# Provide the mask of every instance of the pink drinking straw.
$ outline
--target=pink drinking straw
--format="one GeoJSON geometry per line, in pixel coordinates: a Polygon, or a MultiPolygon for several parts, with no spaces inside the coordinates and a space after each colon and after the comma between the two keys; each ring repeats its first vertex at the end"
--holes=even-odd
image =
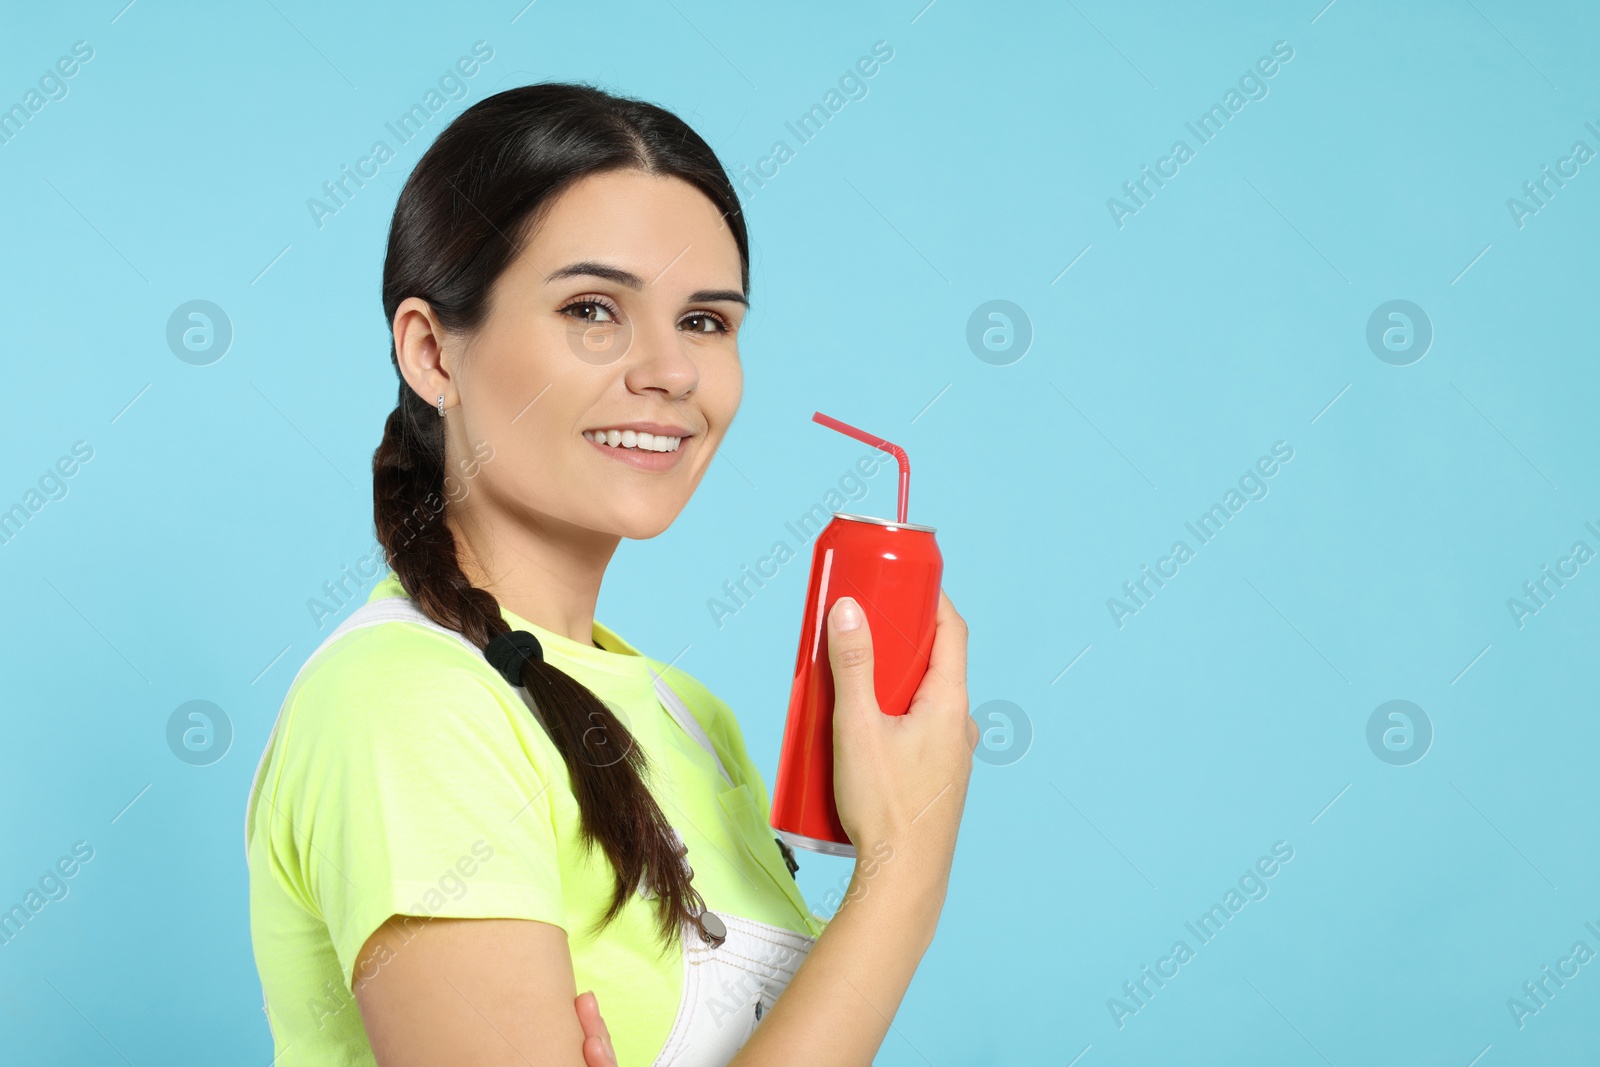
{"type": "Polygon", "coordinates": [[[909,457],[902,447],[819,412],[814,412],[813,421],[828,427],[894,455],[898,461],[899,475],[897,513],[897,522],[906,524],[909,486],[909,457]]]}

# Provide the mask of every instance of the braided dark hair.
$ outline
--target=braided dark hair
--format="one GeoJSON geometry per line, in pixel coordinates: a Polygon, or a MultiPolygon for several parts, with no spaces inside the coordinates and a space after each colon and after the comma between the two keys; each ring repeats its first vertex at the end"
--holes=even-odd
{"type": "MultiPolygon", "coordinates": [[[[748,239],[736,192],[711,148],[680,118],[657,106],[581,84],[543,83],[505,90],[468,108],[444,129],[413,168],[394,209],[384,266],[382,297],[386,319],[393,324],[399,303],[411,296],[425,300],[446,330],[469,333],[483,324],[493,283],[507,269],[555,196],[583,176],[621,168],[680,178],[701,190],[723,215],[739,248],[743,286],[748,292],[748,239]]],[[[596,933],[619,915],[642,880],[655,895],[661,940],[669,948],[705,907],[668,822],[646,784],[650,765],[624,725],[592,691],[549,662],[529,661],[521,676],[550,738],[563,757],[579,808],[585,847],[600,846],[616,874],[610,907],[596,924],[596,933]]],[[[375,528],[389,564],[419,609],[481,648],[510,629],[493,594],[472,585],[459,563],[455,537],[445,520],[447,461],[443,419],[403,378],[373,461],[375,528]]],[[[398,356],[391,342],[391,360],[399,374],[398,356]]]]}

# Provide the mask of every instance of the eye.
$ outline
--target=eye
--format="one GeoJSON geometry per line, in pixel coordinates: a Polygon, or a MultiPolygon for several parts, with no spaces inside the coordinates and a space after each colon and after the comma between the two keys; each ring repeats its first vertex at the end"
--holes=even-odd
{"type": "Polygon", "coordinates": [[[591,297],[586,297],[575,301],[558,310],[564,314],[570,313],[577,309],[583,309],[587,313],[572,314],[571,317],[590,323],[613,323],[617,321],[618,309],[606,301],[591,297]]]}
{"type": "Polygon", "coordinates": [[[712,312],[706,311],[697,311],[685,317],[680,323],[699,323],[689,327],[690,332],[715,333],[731,333],[731,327],[726,319],[712,312]]]}

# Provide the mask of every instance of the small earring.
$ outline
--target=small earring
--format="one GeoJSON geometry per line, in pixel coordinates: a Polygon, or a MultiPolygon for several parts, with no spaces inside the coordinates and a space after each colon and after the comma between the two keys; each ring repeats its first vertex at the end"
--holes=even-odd
{"type": "Polygon", "coordinates": [[[437,404],[440,417],[445,417],[445,398],[443,395],[439,395],[437,404]]]}

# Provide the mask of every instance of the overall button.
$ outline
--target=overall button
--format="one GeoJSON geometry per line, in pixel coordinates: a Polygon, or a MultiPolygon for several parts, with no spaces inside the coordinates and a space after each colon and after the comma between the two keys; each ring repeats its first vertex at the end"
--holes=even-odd
{"type": "Polygon", "coordinates": [[[797,877],[798,863],[792,847],[780,837],[773,838],[777,843],[786,865],[792,877],[797,877]]]}
{"type": "Polygon", "coordinates": [[[714,913],[708,910],[702,912],[698,917],[698,924],[705,939],[715,947],[724,942],[727,936],[727,928],[724,922],[714,913]]]}

